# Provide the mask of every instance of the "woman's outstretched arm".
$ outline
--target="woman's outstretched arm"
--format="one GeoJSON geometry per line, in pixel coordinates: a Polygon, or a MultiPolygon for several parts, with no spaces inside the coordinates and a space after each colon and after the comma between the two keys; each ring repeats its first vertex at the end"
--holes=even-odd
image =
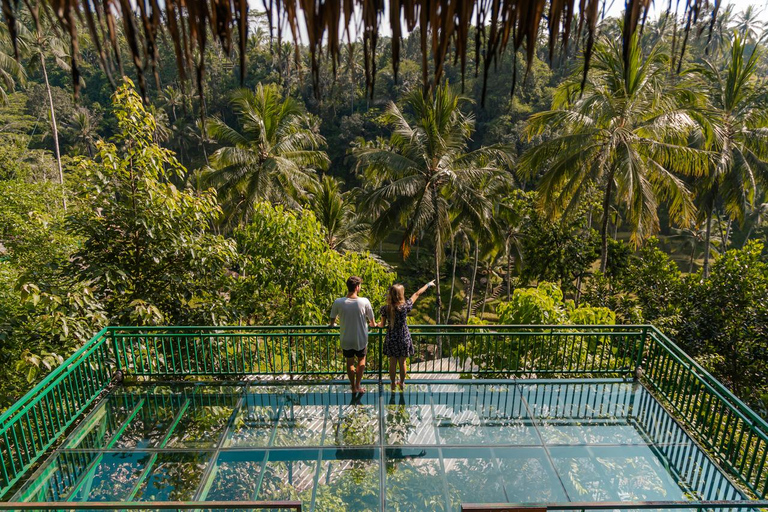
{"type": "Polygon", "coordinates": [[[436,285],[434,279],[423,286],[413,294],[410,298],[411,302],[414,303],[419,297],[422,294],[427,290],[432,287],[436,285]]]}

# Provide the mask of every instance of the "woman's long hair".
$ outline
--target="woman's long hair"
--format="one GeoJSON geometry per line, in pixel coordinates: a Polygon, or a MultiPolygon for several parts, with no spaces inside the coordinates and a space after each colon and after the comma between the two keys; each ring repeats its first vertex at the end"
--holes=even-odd
{"type": "Polygon", "coordinates": [[[394,316],[396,308],[404,304],[405,304],[404,287],[402,284],[393,284],[388,291],[386,300],[389,326],[392,327],[394,324],[394,316]]]}

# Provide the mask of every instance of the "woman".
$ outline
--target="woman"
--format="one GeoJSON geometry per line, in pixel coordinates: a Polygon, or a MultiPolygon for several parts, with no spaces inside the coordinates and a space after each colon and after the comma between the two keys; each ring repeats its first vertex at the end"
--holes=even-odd
{"type": "Polygon", "coordinates": [[[404,288],[402,284],[395,284],[390,287],[387,296],[386,305],[381,308],[380,313],[381,319],[378,326],[387,328],[383,349],[383,354],[389,357],[389,369],[392,391],[396,391],[396,385],[402,389],[406,375],[405,362],[408,357],[414,354],[414,349],[406,318],[419,296],[435,284],[434,279],[422,287],[406,300],[404,288]],[[400,371],[400,380],[396,382],[396,371],[398,363],[400,371]]]}

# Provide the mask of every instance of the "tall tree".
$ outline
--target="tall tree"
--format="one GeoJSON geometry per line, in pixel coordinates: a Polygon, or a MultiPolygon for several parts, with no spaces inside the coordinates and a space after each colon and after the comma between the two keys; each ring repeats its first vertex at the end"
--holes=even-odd
{"type": "MultiPolygon", "coordinates": [[[[49,118],[54,146],[54,151],[57,163],[60,183],[62,187],[62,203],[65,210],[67,209],[66,194],[64,190],[64,179],[59,140],[58,128],[46,61],[48,58],[52,58],[57,67],[66,70],[70,69],[69,55],[63,42],[57,35],[52,26],[42,22],[36,23],[34,35],[25,28],[20,32],[26,39],[24,46],[29,50],[29,59],[27,65],[29,69],[38,69],[42,74],[46,88],[49,106],[49,118]]],[[[33,16],[38,17],[39,11],[33,16]]]]}
{"type": "Polygon", "coordinates": [[[6,26],[1,24],[0,29],[0,106],[7,106],[8,99],[7,94],[13,91],[17,84],[23,84],[26,79],[26,74],[21,64],[14,58],[13,54],[12,43],[6,26]]]}
{"type": "Polygon", "coordinates": [[[758,46],[747,56],[745,43],[740,36],[734,35],[729,60],[723,70],[716,61],[706,60],[692,70],[696,85],[702,91],[704,100],[698,119],[704,127],[707,145],[716,155],[705,178],[697,181],[697,202],[700,220],[706,222],[705,256],[703,270],[704,276],[708,277],[710,266],[711,224],[716,208],[722,208],[729,217],[741,222],[754,203],[755,193],[759,184],[768,184],[768,87],[758,79],[756,68],[761,52],[758,46]]]}
{"type": "Polygon", "coordinates": [[[406,96],[404,110],[390,102],[383,117],[393,130],[388,141],[379,140],[355,149],[354,154],[374,187],[368,198],[369,202],[386,205],[372,226],[374,237],[381,238],[396,227],[404,227],[401,249],[402,257],[407,257],[418,234],[423,231],[431,234],[434,247],[434,276],[436,284],[436,323],[441,321],[440,267],[443,245],[450,235],[450,211],[457,210],[474,225],[484,225],[491,214],[493,200],[486,195],[483,185],[492,178],[503,180],[507,179],[499,164],[509,160],[509,152],[505,146],[484,147],[468,152],[468,143],[474,127],[474,117],[463,112],[462,108],[469,100],[454,93],[446,84],[425,95],[418,89],[406,96]]]}
{"type": "Polygon", "coordinates": [[[75,110],[65,127],[78,152],[83,153],[87,153],[89,157],[93,157],[95,144],[98,139],[97,127],[100,119],[96,116],[94,116],[87,108],[81,107],[75,110]]]}
{"type": "Polygon", "coordinates": [[[364,249],[368,240],[369,226],[356,211],[349,192],[342,192],[340,181],[328,175],[324,175],[320,181],[310,193],[309,206],[324,229],[326,242],[331,249],[339,251],[359,251],[364,249]]]}
{"type": "Polygon", "coordinates": [[[688,190],[676,173],[692,174],[703,173],[706,168],[706,153],[687,147],[688,136],[695,124],[684,106],[693,99],[690,91],[673,87],[667,80],[667,56],[656,46],[644,57],[635,36],[628,48],[629,56],[626,64],[622,57],[622,48],[616,40],[606,38],[597,43],[589,74],[581,92],[582,71],[578,71],[556,91],[552,110],[532,115],[528,126],[529,138],[548,130],[556,133],[551,139],[527,151],[521,159],[519,169],[526,178],[535,177],[543,170],[538,186],[540,207],[553,217],[572,214],[586,195],[596,186],[603,190],[603,216],[600,229],[602,243],[600,269],[605,272],[608,255],[608,228],[611,206],[615,203],[624,208],[626,222],[632,230],[632,239],[636,244],[659,229],[658,208],[661,200],[667,200],[673,219],[681,223],[693,215],[693,207],[688,190]]]}
{"type": "Polygon", "coordinates": [[[319,149],[326,143],[298,102],[292,98],[283,98],[277,86],[259,84],[255,91],[241,89],[235,93],[232,103],[239,120],[240,130],[229,126],[221,119],[210,119],[207,124],[208,134],[224,145],[210,156],[211,169],[206,176],[208,182],[217,186],[222,200],[228,224],[247,221],[255,204],[262,199],[295,207],[299,201],[306,198],[308,191],[316,181],[315,169],[326,169],[330,163],[327,154],[319,149]]]}
{"type": "Polygon", "coordinates": [[[734,28],[744,42],[748,42],[753,44],[762,40],[765,27],[765,23],[760,18],[761,13],[759,8],[754,5],[747,5],[746,9],[738,15],[734,28]]]}

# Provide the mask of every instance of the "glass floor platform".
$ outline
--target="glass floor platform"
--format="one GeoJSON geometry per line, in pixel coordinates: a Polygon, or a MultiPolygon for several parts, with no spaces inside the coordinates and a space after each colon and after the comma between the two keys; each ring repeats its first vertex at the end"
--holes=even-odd
{"type": "Polygon", "coordinates": [[[82,420],[63,443],[18,490],[12,501],[193,501],[300,500],[305,511],[459,510],[462,503],[540,503],[642,501],[737,500],[746,498],[641,384],[618,381],[472,381],[410,381],[403,392],[380,391],[377,383],[368,384],[365,395],[352,395],[345,383],[142,385],[117,387],[82,420]]]}

